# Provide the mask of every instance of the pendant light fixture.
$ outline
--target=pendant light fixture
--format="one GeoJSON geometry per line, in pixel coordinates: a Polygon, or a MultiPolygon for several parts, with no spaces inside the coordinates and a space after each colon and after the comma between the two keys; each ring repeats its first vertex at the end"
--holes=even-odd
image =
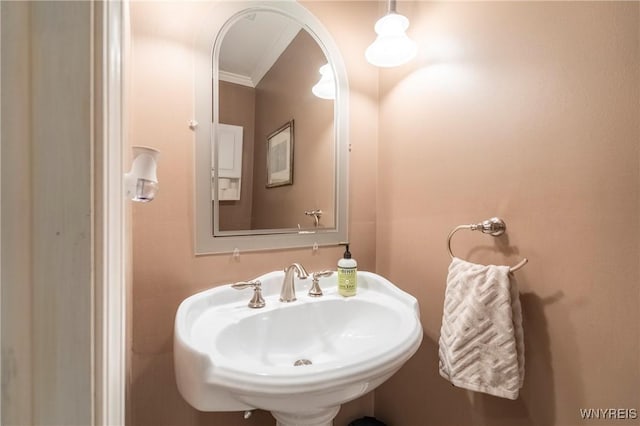
{"type": "Polygon", "coordinates": [[[388,9],[387,14],[378,20],[375,25],[376,39],[366,50],[365,56],[368,62],[379,67],[393,67],[402,65],[410,61],[416,56],[417,50],[416,43],[406,35],[406,31],[409,26],[409,20],[404,16],[396,12],[396,0],[388,0],[388,9]]]}
{"type": "Polygon", "coordinates": [[[329,64],[324,64],[319,70],[321,77],[319,81],[312,88],[312,93],[319,98],[331,100],[335,100],[335,94],[336,90],[335,85],[335,81],[333,75],[333,70],[329,64]]]}

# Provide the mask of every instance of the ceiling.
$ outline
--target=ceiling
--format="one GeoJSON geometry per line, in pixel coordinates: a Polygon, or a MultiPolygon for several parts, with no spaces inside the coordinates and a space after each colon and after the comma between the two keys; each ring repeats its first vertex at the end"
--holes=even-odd
{"type": "Polygon", "coordinates": [[[273,12],[259,11],[248,15],[235,22],[225,35],[221,47],[219,62],[219,79],[251,87],[255,87],[272,66],[295,37],[301,29],[300,25],[288,17],[273,12]]]}

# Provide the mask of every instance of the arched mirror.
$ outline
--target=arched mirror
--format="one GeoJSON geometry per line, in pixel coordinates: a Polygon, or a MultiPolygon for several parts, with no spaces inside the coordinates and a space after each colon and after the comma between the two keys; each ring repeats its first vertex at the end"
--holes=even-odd
{"type": "Polygon", "coordinates": [[[195,163],[196,173],[195,209],[196,215],[196,254],[336,244],[347,239],[347,178],[348,132],[347,127],[348,89],[345,68],[336,46],[328,33],[313,15],[294,1],[255,3],[233,2],[217,5],[205,22],[199,45],[199,55],[195,63],[196,135],[195,163]]]}

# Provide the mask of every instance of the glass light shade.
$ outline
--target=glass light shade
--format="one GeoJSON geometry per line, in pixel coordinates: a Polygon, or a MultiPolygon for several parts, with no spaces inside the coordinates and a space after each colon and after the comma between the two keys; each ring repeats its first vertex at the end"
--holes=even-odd
{"type": "Polygon", "coordinates": [[[132,201],[145,203],[152,201],[155,197],[158,190],[158,183],[141,178],[138,178],[136,184],[135,193],[131,196],[132,201]]]}
{"type": "Polygon", "coordinates": [[[417,52],[417,46],[415,42],[408,38],[405,32],[409,26],[409,21],[405,16],[395,13],[389,13],[377,21],[375,25],[375,31],[378,35],[375,41],[366,49],[365,56],[368,62],[379,67],[395,67],[406,63],[415,57],[417,52]]]}
{"type": "Polygon", "coordinates": [[[336,91],[334,78],[332,70],[329,64],[324,64],[319,70],[321,77],[319,81],[312,88],[312,93],[316,96],[323,99],[334,100],[336,95],[335,93],[336,91]]]}

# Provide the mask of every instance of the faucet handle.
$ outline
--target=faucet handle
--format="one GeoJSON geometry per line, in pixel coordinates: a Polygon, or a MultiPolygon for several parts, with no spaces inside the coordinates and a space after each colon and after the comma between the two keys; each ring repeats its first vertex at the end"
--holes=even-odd
{"type": "Polygon", "coordinates": [[[243,282],[238,282],[231,285],[232,288],[239,290],[245,289],[250,287],[254,289],[254,293],[252,299],[248,302],[248,307],[253,308],[261,308],[265,306],[265,302],[262,296],[261,291],[261,283],[258,279],[253,281],[243,282]]]}
{"type": "Polygon", "coordinates": [[[261,287],[261,283],[258,279],[253,281],[245,281],[237,282],[231,285],[232,288],[239,290],[245,289],[250,287],[255,289],[257,287],[261,287]]]}
{"type": "Polygon", "coordinates": [[[314,297],[318,297],[324,295],[319,285],[319,277],[327,277],[332,275],[334,271],[328,270],[319,272],[314,272],[312,275],[312,285],[308,293],[309,296],[314,297]]]}

